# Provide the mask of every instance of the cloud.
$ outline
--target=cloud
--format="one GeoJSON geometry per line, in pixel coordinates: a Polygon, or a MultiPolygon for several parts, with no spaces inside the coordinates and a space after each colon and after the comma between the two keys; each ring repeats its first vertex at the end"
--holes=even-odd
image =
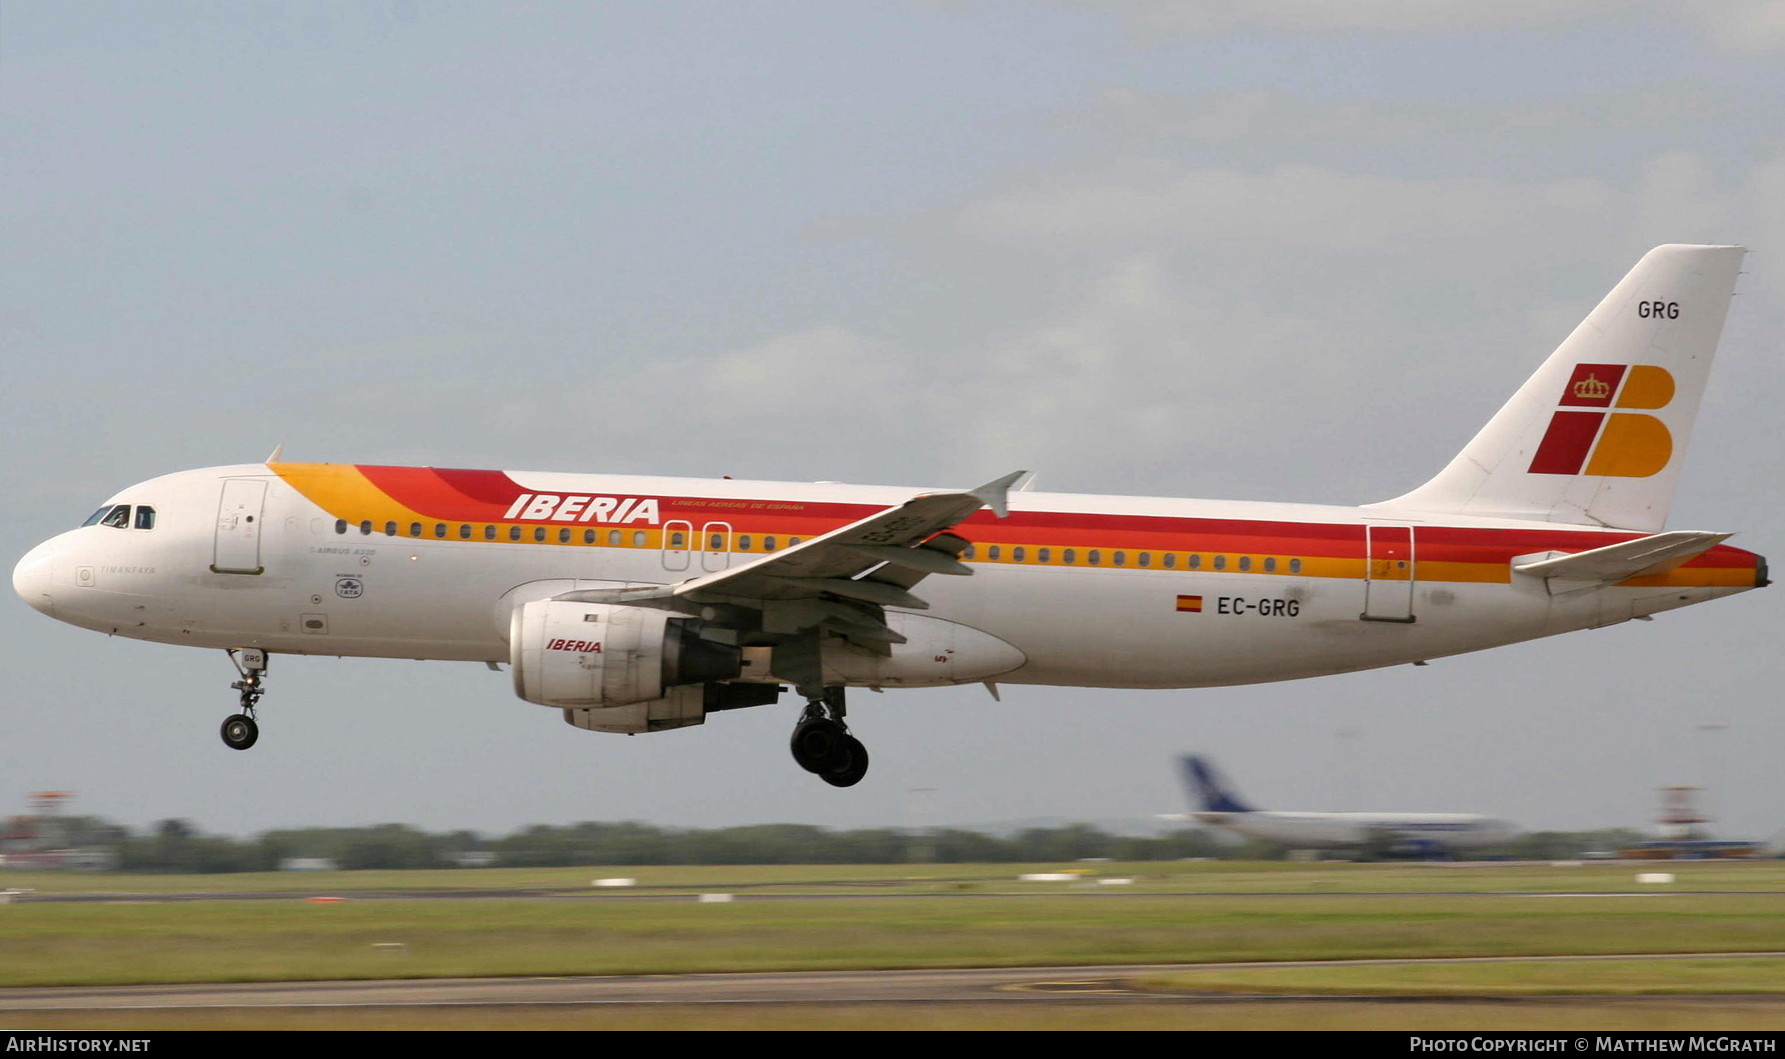
{"type": "Polygon", "coordinates": [[[687,362],[675,369],[698,373],[708,415],[723,417],[770,415],[810,415],[820,409],[839,407],[854,408],[887,404],[904,384],[908,361],[889,343],[867,338],[835,325],[825,324],[786,334],[719,357],[704,366],[687,362]]]}
{"type": "Polygon", "coordinates": [[[1486,4],[1471,0],[1352,0],[1343,4],[1322,0],[1199,0],[1195,4],[1166,0],[1063,0],[1067,5],[1101,13],[1110,13],[1151,34],[1210,36],[1255,31],[1318,34],[1366,32],[1413,34],[1450,34],[1555,29],[1611,20],[1626,24],[1637,19],[1687,22],[1717,48],[1736,54],[1761,54],[1785,49],[1785,10],[1773,0],[1701,0],[1688,6],[1652,0],[1508,0],[1486,4]]]}
{"type": "Polygon", "coordinates": [[[1122,172],[1088,175],[1049,186],[1017,190],[970,206],[962,217],[967,228],[986,237],[1115,245],[1214,240],[1275,243],[1349,250],[1378,250],[1416,240],[1451,238],[1482,239],[1524,227],[1536,233],[1552,230],[1555,218],[1604,215],[1614,203],[1615,191],[1602,180],[1572,178],[1526,183],[1488,178],[1400,178],[1296,164],[1281,165],[1255,172],[1223,167],[1184,168],[1151,164],[1122,172]]]}

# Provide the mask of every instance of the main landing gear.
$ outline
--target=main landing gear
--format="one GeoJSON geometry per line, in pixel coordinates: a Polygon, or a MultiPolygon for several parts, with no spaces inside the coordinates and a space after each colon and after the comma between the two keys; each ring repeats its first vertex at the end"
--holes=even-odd
{"type": "Polygon", "coordinates": [[[258,727],[254,715],[255,707],[264,690],[263,683],[267,667],[267,654],[261,649],[240,649],[227,652],[242,678],[230,686],[240,692],[240,713],[227,717],[222,724],[220,732],[223,742],[232,749],[245,750],[253,746],[258,738],[258,727]]]}
{"type": "Polygon", "coordinates": [[[838,787],[854,786],[866,775],[869,763],[868,753],[862,743],[848,732],[845,723],[844,687],[825,687],[823,697],[810,700],[792,734],[791,748],[795,761],[803,768],[820,776],[825,782],[838,787]]]}

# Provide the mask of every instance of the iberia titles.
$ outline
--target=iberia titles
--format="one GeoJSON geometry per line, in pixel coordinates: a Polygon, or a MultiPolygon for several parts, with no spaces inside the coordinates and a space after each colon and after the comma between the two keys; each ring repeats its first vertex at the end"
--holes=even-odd
{"type": "Polygon", "coordinates": [[[640,522],[656,525],[660,520],[658,499],[647,498],[522,493],[511,505],[502,517],[504,521],[591,522],[617,524],[640,522]]]}

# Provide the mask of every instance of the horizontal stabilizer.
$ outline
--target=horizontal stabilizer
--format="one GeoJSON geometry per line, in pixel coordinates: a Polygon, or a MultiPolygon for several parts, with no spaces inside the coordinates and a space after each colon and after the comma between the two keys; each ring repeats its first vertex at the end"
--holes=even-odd
{"type": "Polygon", "coordinates": [[[1666,573],[1724,541],[1733,534],[1696,531],[1670,531],[1574,554],[1545,553],[1546,557],[1524,562],[1514,561],[1513,569],[1519,573],[1537,577],[1587,584],[1614,584],[1631,578],[1666,573]]]}

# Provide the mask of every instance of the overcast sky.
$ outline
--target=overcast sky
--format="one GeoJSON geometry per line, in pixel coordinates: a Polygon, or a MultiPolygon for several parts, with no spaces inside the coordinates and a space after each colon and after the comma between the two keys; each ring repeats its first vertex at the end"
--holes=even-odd
{"type": "MultiPolygon", "coordinates": [[[[1047,490],[1351,503],[1394,497],[1437,471],[1648,247],[1665,242],[1744,243],[1749,254],[1669,525],[1740,533],[1732,543],[1780,558],[1785,474],[1785,9],[1769,0],[1703,0],[1691,5],[1580,0],[1281,0],[981,3],[117,3],[9,0],[0,9],[0,281],[7,564],[130,483],[174,470],[259,460],[281,442],[289,459],[967,487],[1022,466],[1047,490]]],[[[479,665],[276,657],[253,751],[227,751],[215,730],[235,704],[225,655],[108,638],[1,605],[0,816],[41,788],[78,791],[74,809],[135,825],[181,816],[214,833],[387,822],[501,832],[526,824],[631,819],[684,827],[791,821],[837,827],[1136,817],[1184,810],[1174,756],[1207,752],[1264,808],[1490,811],[1532,828],[1649,827],[1661,784],[1705,783],[1726,835],[1767,838],[1785,828],[1785,625],[1778,588],[1604,629],[1412,667],[1255,688],[1147,692],[979,686],[852,696],[851,722],[874,756],[862,785],[838,791],[795,767],[785,748],[798,703],[726,713],[697,728],[634,738],[577,732],[479,665]]]]}

